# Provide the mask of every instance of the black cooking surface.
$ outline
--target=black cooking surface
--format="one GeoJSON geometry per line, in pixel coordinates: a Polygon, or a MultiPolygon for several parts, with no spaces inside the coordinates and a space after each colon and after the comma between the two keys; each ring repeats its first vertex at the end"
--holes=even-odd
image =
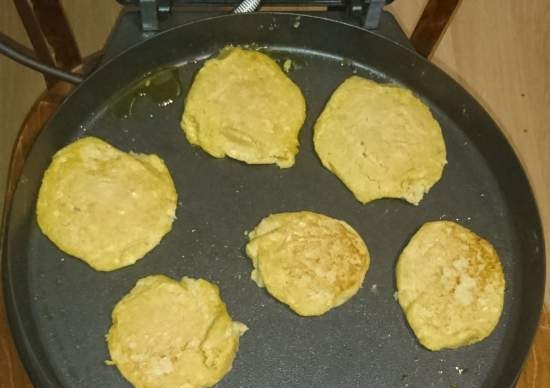
{"type": "Polygon", "coordinates": [[[261,14],[209,20],[169,32],[132,49],[93,75],[69,100],[41,134],[32,151],[16,193],[10,222],[4,274],[11,320],[28,369],[38,387],[129,387],[116,369],[103,364],[109,358],[104,336],[109,327],[112,308],[142,277],[153,274],[201,277],[218,284],[231,316],[249,326],[231,372],[216,386],[220,388],[387,387],[499,387],[510,386],[531,340],[542,298],[544,263],[540,224],[530,189],[515,156],[490,118],[463,90],[419,56],[362,30],[303,16],[261,14]],[[54,152],[78,137],[95,135],[128,152],[155,153],[164,159],[176,184],[180,202],[173,228],[160,245],[131,267],[107,273],[95,272],[84,263],[61,252],[41,234],[35,222],[34,207],[40,179],[54,152]],[[417,208],[400,200],[384,199],[362,206],[336,177],[322,167],[312,148],[312,125],[334,89],[351,74],[406,85],[424,99],[442,126],[449,156],[442,180],[436,184],[417,208]],[[308,106],[306,123],[300,134],[301,147],[294,167],[250,166],[230,159],[214,159],[187,142],[178,125],[186,92],[205,58],[214,54],[227,43],[254,44],[281,62],[291,58],[297,67],[288,74],[302,89],[308,106]],[[507,283],[504,312],[495,332],[481,343],[455,350],[431,352],[420,346],[409,328],[395,298],[394,268],[398,255],[413,233],[425,222],[440,219],[455,220],[492,242],[501,256],[507,283]],[[320,317],[302,319],[249,280],[252,267],[244,252],[246,233],[271,212],[310,210],[348,221],[364,238],[371,254],[371,265],[362,289],[349,302],[320,317]],[[175,66],[183,92],[173,103],[163,107],[147,97],[138,99],[127,118],[116,109],[133,81],[149,71],[175,66]],[[328,45],[325,37],[315,36],[320,27],[329,28],[341,45],[328,45]]]}
{"type": "MultiPolygon", "coordinates": [[[[102,53],[101,61],[104,62],[119,54],[124,50],[131,46],[148,39],[159,33],[157,32],[142,32],[141,19],[139,12],[135,11],[129,11],[121,14],[114,29],[109,37],[102,53]]],[[[389,39],[399,44],[412,50],[413,47],[397,21],[393,15],[386,11],[382,11],[380,18],[380,24],[378,28],[374,30],[370,30],[370,33],[389,39]]],[[[167,17],[161,17],[159,21],[159,30],[162,31],[177,27],[183,24],[198,20],[215,16],[221,16],[226,13],[222,11],[212,11],[208,12],[196,10],[182,10],[180,11],[174,11],[167,17]]],[[[358,26],[360,21],[350,16],[347,10],[336,10],[303,12],[304,15],[317,16],[347,23],[358,26]]]]}

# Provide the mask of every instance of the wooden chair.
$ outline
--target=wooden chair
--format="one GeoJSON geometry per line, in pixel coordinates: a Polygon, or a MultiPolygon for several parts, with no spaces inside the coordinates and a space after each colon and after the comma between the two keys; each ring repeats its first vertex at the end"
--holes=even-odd
{"type": "MultiPolygon", "coordinates": [[[[35,54],[39,60],[52,66],[72,71],[90,62],[82,60],[74,37],[59,0],[13,0],[34,48],[35,54]]],[[[36,137],[45,123],[51,116],[72,89],[72,85],[45,76],[47,89],[39,98],[29,112],[22,126],[14,147],[9,168],[9,176],[5,198],[5,209],[10,206],[11,200],[25,160],[36,137]]],[[[429,0],[411,37],[411,41],[416,50],[428,58],[435,48],[460,0],[429,0]]],[[[543,362],[544,356],[549,357],[550,341],[550,312],[545,309],[537,335],[517,388],[544,388],[550,380],[550,361],[543,362]]],[[[2,298],[0,304],[0,386],[6,388],[31,388],[32,386],[20,362],[9,331],[2,298]]]]}

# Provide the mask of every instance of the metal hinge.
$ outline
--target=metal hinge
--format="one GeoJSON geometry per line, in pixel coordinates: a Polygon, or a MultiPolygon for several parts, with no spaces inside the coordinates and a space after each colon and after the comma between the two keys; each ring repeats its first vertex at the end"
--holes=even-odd
{"type": "Polygon", "coordinates": [[[351,16],[355,18],[359,19],[361,26],[367,29],[376,29],[379,27],[381,14],[384,6],[392,2],[392,0],[349,0],[349,8],[351,16]]]}
{"type": "Polygon", "coordinates": [[[141,19],[142,31],[146,32],[151,31],[159,31],[159,17],[163,14],[167,14],[171,12],[172,8],[172,0],[139,0],[139,4],[141,19]]]}

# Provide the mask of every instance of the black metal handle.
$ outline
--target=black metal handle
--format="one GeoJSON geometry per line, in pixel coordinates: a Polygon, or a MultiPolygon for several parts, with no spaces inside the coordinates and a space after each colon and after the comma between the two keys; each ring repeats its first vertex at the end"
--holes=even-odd
{"type": "MultiPolygon", "coordinates": [[[[350,0],[263,0],[262,2],[267,5],[282,5],[295,6],[299,5],[318,6],[344,7],[350,0]]],[[[169,4],[169,6],[202,5],[237,5],[243,0],[162,0],[165,6],[169,4]]],[[[140,3],[140,0],[117,0],[117,2],[123,6],[134,6],[139,7],[140,3]]],[[[385,4],[390,4],[395,0],[385,0],[385,4]]],[[[371,0],[363,0],[364,4],[369,4],[371,0]]]]}

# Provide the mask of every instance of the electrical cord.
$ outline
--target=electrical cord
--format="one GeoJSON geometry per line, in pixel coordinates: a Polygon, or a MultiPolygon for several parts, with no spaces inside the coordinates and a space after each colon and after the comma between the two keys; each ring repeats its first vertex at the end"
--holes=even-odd
{"type": "MultiPolygon", "coordinates": [[[[13,60],[27,67],[35,70],[39,72],[73,84],[78,84],[82,82],[84,78],[79,75],[72,73],[47,65],[24,53],[8,44],[4,40],[0,39],[0,54],[3,54],[13,60]]],[[[233,13],[247,13],[255,11],[261,3],[261,0],[243,0],[233,11],[233,13]]]]}
{"type": "Polygon", "coordinates": [[[41,73],[50,75],[60,80],[66,81],[73,84],[77,84],[83,82],[83,77],[45,64],[27,55],[12,47],[0,39],[0,53],[25,66],[35,70],[41,73]]]}

